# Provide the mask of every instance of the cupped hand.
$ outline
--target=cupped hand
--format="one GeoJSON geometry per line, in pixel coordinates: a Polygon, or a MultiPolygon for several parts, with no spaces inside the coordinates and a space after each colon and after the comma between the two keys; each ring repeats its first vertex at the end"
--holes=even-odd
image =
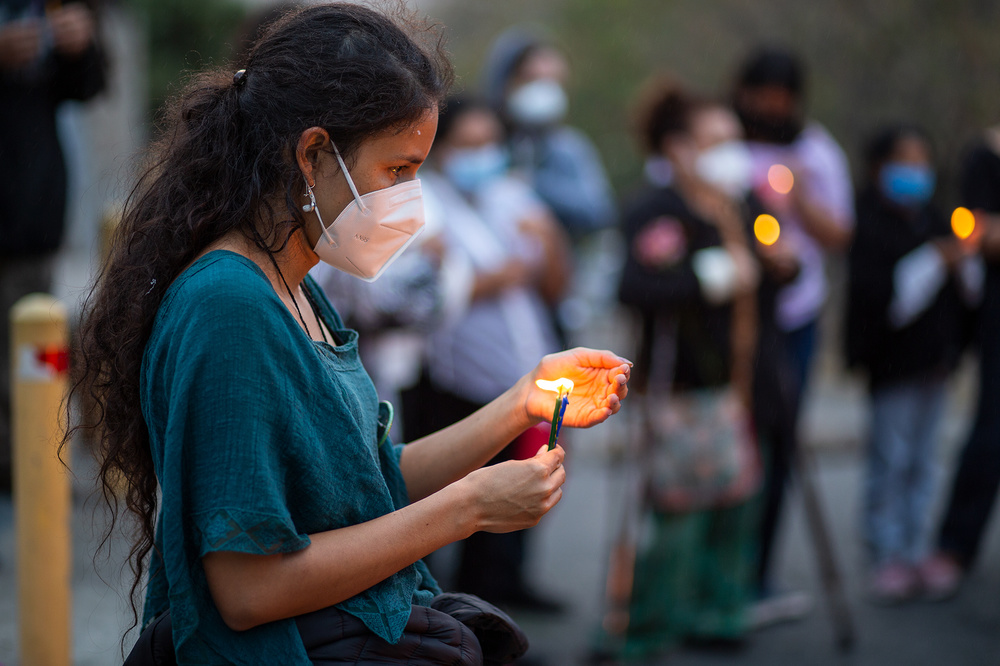
{"type": "Polygon", "coordinates": [[[577,348],[567,351],[545,356],[529,376],[525,408],[530,418],[537,420],[549,420],[552,416],[556,393],[536,387],[535,381],[539,379],[547,380],[570,379],[574,384],[562,424],[571,427],[588,427],[601,423],[617,412],[628,392],[627,384],[632,363],[611,351],[577,348]]]}
{"type": "Polygon", "coordinates": [[[47,13],[53,36],[54,45],[57,51],[67,56],[78,56],[88,48],[94,38],[96,25],[93,16],[88,8],[80,3],[72,3],[58,9],[52,10],[47,13]]]}
{"type": "Polygon", "coordinates": [[[41,41],[41,28],[37,20],[22,20],[0,25],[0,68],[10,70],[17,70],[30,64],[38,58],[41,41]]]}
{"type": "Polygon", "coordinates": [[[474,501],[471,507],[475,513],[473,530],[497,533],[509,532],[533,527],[553,507],[560,501],[566,473],[562,463],[566,452],[559,446],[548,452],[547,446],[542,446],[534,457],[526,460],[509,461],[481,468],[467,475],[461,482],[473,484],[474,501]]]}

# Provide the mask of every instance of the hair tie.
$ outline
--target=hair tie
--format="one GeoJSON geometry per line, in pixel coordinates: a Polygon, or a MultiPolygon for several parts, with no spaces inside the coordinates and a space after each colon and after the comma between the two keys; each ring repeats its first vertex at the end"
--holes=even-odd
{"type": "Polygon", "coordinates": [[[239,69],[233,76],[233,83],[237,88],[241,88],[245,85],[247,77],[247,73],[246,69],[239,69]]]}

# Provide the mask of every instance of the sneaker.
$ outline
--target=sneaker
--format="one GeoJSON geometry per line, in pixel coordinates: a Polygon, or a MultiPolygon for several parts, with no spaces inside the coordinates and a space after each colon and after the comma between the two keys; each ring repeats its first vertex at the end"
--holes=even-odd
{"type": "Polygon", "coordinates": [[[919,590],[920,586],[920,580],[914,568],[898,562],[893,562],[878,567],[873,571],[869,585],[869,592],[873,602],[884,605],[894,605],[914,598],[919,590]]]}
{"type": "Polygon", "coordinates": [[[757,630],[780,623],[795,621],[802,619],[810,613],[813,607],[813,600],[809,594],[799,591],[794,591],[785,593],[772,595],[759,600],[751,605],[748,610],[748,622],[750,630],[757,630]]]}
{"type": "Polygon", "coordinates": [[[964,572],[954,557],[943,553],[937,553],[919,564],[917,571],[926,597],[933,601],[944,601],[953,597],[957,592],[961,584],[964,572]]]}

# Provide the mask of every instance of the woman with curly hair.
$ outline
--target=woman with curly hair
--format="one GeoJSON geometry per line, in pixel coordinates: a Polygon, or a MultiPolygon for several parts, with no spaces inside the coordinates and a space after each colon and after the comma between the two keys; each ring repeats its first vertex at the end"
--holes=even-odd
{"type": "Polygon", "coordinates": [[[426,48],[410,35],[407,21],[351,4],[326,4],[293,10],[269,27],[243,59],[241,70],[197,75],[168,110],[161,138],[128,203],[113,251],[86,306],[81,332],[82,372],[73,390],[99,402],[102,486],[114,509],[113,490],[122,486],[125,507],[140,520],[130,559],[137,575],[132,598],[147,577],[143,626],[171,623],[171,643],[179,663],[342,663],[391,662],[407,658],[426,663],[481,663],[488,647],[452,616],[432,608],[441,592],[420,559],[437,548],[481,530],[503,532],[532,526],[560,499],[565,475],[560,447],[525,460],[479,469],[507,442],[551,413],[552,395],[534,386],[537,378],[569,377],[577,384],[565,418],[568,426],[591,426],[613,415],[627,391],[628,363],[613,353],[580,349],[548,357],[502,396],[467,419],[403,447],[387,440],[392,409],[381,404],[357,356],[357,334],[346,327],[307,273],[320,260],[365,279],[374,279],[422,227],[423,207],[416,172],[430,149],[451,71],[437,48],[426,48]]]}

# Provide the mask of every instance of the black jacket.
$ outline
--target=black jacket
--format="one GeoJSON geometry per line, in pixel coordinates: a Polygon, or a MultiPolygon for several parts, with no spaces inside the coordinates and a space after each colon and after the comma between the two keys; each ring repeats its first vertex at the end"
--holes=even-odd
{"type": "MultiPolygon", "coordinates": [[[[56,126],[56,110],[65,100],[86,100],[97,94],[105,85],[104,59],[97,45],[93,44],[80,57],[70,58],[50,52],[27,71],[7,72],[0,70],[0,257],[44,254],[58,249],[63,237],[66,202],[67,175],[56,126]]],[[[0,0],[0,14],[15,15],[26,3],[21,0],[0,0]]]]}
{"type": "Polygon", "coordinates": [[[679,390],[721,386],[730,381],[730,309],[727,305],[715,306],[705,301],[693,268],[692,257],[698,250],[721,245],[718,231],[691,211],[675,188],[650,187],[639,193],[623,210],[622,231],[628,248],[619,288],[619,301],[639,311],[642,327],[636,371],[639,385],[647,380],[664,381],[663,377],[647,377],[648,372],[656,373],[659,366],[655,359],[671,352],[660,348],[669,342],[663,334],[663,323],[669,320],[676,326],[676,352],[674,359],[672,386],[679,390]],[[648,227],[662,222],[680,230],[683,240],[675,259],[655,267],[644,265],[637,255],[637,239],[648,227]]]}
{"type": "MultiPolygon", "coordinates": [[[[984,141],[980,139],[965,152],[962,164],[960,184],[962,205],[972,210],[978,210],[994,214],[1000,213],[1000,155],[984,141]]],[[[972,335],[980,345],[997,345],[1000,334],[1000,260],[994,259],[986,261],[986,277],[982,302],[976,317],[971,323],[972,335]]]]}
{"type": "Polygon", "coordinates": [[[857,224],[853,243],[849,253],[849,262],[846,349],[848,365],[867,370],[872,388],[935,375],[942,376],[954,369],[962,350],[965,313],[956,282],[950,274],[931,305],[912,322],[898,329],[892,326],[889,319],[889,309],[893,296],[893,277],[897,261],[929,240],[951,237],[950,221],[932,205],[925,206],[910,217],[887,202],[875,188],[869,188],[859,195],[856,206],[857,224]]]}

